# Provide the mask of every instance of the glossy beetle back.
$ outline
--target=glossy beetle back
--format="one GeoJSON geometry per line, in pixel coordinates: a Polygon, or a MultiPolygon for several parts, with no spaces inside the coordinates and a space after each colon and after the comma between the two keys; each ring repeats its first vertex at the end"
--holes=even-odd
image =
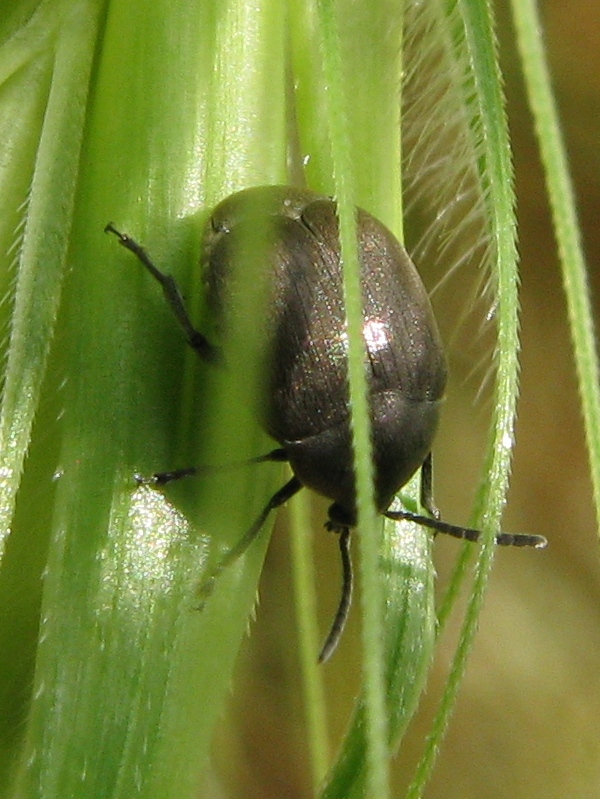
{"type": "MultiPolygon", "coordinates": [[[[354,478],[347,376],[347,340],[336,210],[333,200],[311,192],[282,187],[262,187],[237,193],[216,207],[205,237],[205,272],[211,303],[222,311],[234,257],[242,265],[247,226],[254,226],[258,208],[261,222],[265,225],[267,290],[264,337],[267,377],[265,427],[287,452],[294,472],[303,484],[332,499],[351,524],[354,520],[354,478]]],[[[386,509],[393,496],[421,464],[431,448],[446,380],[446,363],[439,335],[424,286],[408,255],[388,229],[368,213],[357,210],[357,224],[363,298],[363,333],[368,355],[368,375],[378,510],[386,509]]]]}

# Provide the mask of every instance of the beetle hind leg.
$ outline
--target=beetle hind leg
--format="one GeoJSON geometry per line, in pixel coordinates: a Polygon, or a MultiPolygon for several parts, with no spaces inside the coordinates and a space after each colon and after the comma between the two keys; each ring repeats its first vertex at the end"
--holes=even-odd
{"type": "MultiPolygon", "coordinates": [[[[447,534],[460,539],[476,542],[480,540],[482,534],[480,530],[459,526],[445,522],[439,519],[431,518],[407,511],[393,511],[387,510],[383,515],[388,518],[397,521],[411,521],[440,533],[447,534]]],[[[503,546],[532,547],[538,549],[544,548],[547,544],[547,540],[544,536],[527,534],[510,534],[501,532],[496,537],[496,544],[503,546]]]]}
{"type": "Polygon", "coordinates": [[[208,573],[201,583],[198,589],[198,594],[201,600],[200,610],[213,592],[217,580],[223,572],[244,554],[256,539],[271,512],[285,503],[303,487],[301,483],[295,475],[280,489],[270,499],[254,522],[236,545],[232,547],[208,573]]]}

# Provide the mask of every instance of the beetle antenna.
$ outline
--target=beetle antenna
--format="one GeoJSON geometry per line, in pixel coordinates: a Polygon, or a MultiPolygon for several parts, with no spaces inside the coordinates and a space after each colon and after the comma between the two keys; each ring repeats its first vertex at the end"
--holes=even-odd
{"type": "Polygon", "coordinates": [[[353,583],[352,565],[349,546],[350,542],[350,530],[347,526],[340,531],[339,545],[342,563],[342,589],[340,601],[330,630],[318,658],[318,663],[324,663],[329,659],[337,647],[345,626],[351,603],[353,583]]]}
{"type": "MultiPolygon", "coordinates": [[[[450,535],[457,538],[476,542],[481,538],[482,532],[476,529],[457,526],[437,519],[424,516],[407,511],[388,511],[383,514],[387,518],[397,521],[411,521],[434,530],[434,531],[450,535]]],[[[547,544],[547,540],[544,536],[527,534],[513,534],[501,532],[496,537],[496,543],[503,546],[532,547],[538,549],[544,548],[547,544]]]]}

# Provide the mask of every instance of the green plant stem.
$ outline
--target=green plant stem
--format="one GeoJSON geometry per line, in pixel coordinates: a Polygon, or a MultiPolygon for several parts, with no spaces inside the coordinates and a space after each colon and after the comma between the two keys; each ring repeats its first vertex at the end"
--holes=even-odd
{"type": "MultiPolygon", "coordinates": [[[[410,799],[421,797],[432,770],[442,740],[446,732],[476,633],[485,590],[493,562],[495,546],[494,536],[500,525],[500,520],[508,489],[518,391],[518,284],[517,280],[512,170],[500,76],[497,61],[492,19],[488,5],[477,0],[463,0],[458,6],[472,84],[469,102],[476,110],[474,132],[479,141],[480,157],[479,166],[482,183],[487,187],[486,208],[496,253],[493,265],[497,306],[497,339],[496,354],[497,372],[494,401],[494,416],[490,433],[484,478],[478,496],[476,518],[481,520],[483,536],[469,601],[458,644],[446,687],[420,762],[406,796],[410,799]]],[[[456,580],[460,582],[463,568],[459,566],[455,573],[456,580]]],[[[445,602],[444,619],[449,606],[445,602]]]]}
{"type": "Polygon", "coordinates": [[[304,694],[304,701],[313,791],[316,797],[329,766],[329,747],[327,729],[325,693],[323,683],[323,670],[317,662],[318,632],[315,589],[316,579],[311,548],[311,537],[310,522],[306,493],[295,496],[290,504],[291,526],[291,540],[295,601],[304,694]]]}
{"type": "Polygon", "coordinates": [[[342,260],[344,265],[344,288],[348,327],[348,363],[353,443],[355,455],[357,526],[361,552],[360,567],[362,582],[362,596],[363,622],[362,629],[367,739],[367,795],[384,799],[389,796],[388,730],[385,693],[383,595],[379,572],[379,540],[374,503],[373,478],[368,402],[368,390],[365,369],[365,347],[362,335],[362,303],[354,205],[353,169],[343,82],[343,70],[340,44],[334,5],[331,0],[319,0],[318,9],[323,39],[323,55],[325,82],[328,92],[328,108],[332,147],[333,168],[338,206],[342,260]]]}

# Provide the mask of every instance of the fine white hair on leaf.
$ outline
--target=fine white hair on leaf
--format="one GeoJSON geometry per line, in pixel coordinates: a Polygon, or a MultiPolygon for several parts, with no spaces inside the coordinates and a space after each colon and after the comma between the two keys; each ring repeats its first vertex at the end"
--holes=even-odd
{"type": "Polygon", "coordinates": [[[468,358],[475,364],[468,379],[479,382],[477,396],[484,394],[492,371],[495,345],[494,315],[491,311],[497,300],[490,268],[495,257],[495,236],[488,212],[488,189],[481,165],[483,141],[470,64],[461,43],[464,39],[464,28],[459,24],[458,11],[437,0],[424,3],[408,3],[405,20],[405,56],[402,98],[402,137],[405,213],[407,248],[429,286],[434,305],[445,311],[437,314],[447,343],[459,339],[469,349],[468,358]]]}

